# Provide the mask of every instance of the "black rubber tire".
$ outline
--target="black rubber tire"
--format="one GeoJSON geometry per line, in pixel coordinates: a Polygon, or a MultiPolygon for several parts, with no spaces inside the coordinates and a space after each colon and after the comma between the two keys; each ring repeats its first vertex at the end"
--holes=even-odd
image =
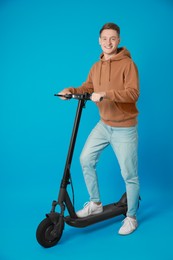
{"type": "Polygon", "coordinates": [[[41,221],[41,222],[38,227],[36,232],[36,236],[38,243],[42,246],[46,248],[52,247],[56,245],[60,239],[62,235],[64,226],[64,222],[61,226],[58,231],[58,233],[55,238],[51,233],[54,227],[54,225],[50,219],[49,217],[48,217],[41,221]]]}

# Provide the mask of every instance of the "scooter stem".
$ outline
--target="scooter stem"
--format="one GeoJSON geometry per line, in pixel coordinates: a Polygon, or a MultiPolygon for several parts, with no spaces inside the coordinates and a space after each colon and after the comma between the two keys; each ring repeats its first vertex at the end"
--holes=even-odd
{"type": "Polygon", "coordinates": [[[70,168],[75,146],[76,140],[77,135],[80,121],[82,112],[82,110],[85,106],[86,100],[82,99],[79,99],[78,102],[78,106],[76,112],[75,121],[74,119],[74,124],[71,137],[70,143],[67,156],[66,162],[64,170],[64,173],[61,185],[61,188],[66,188],[67,185],[69,181],[70,175],[70,168]]]}

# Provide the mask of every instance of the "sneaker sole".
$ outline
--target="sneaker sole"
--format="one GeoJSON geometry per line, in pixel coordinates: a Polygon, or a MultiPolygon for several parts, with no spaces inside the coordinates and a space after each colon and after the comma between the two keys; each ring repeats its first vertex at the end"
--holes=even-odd
{"type": "Polygon", "coordinates": [[[137,228],[136,228],[130,232],[126,233],[119,233],[118,231],[118,234],[123,236],[132,234],[137,228]]]}
{"type": "Polygon", "coordinates": [[[86,218],[90,216],[99,214],[103,212],[104,211],[99,211],[101,212],[95,212],[86,216],[78,216],[76,212],[76,214],[78,218],[86,218]]]}

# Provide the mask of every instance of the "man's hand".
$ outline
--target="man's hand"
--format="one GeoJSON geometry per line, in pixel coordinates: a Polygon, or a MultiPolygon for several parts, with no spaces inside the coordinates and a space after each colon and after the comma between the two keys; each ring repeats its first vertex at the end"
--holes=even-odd
{"type": "Polygon", "coordinates": [[[96,93],[94,92],[91,97],[91,99],[92,101],[98,103],[96,102],[101,102],[104,97],[105,97],[106,93],[104,92],[98,92],[96,93]]]}
{"type": "MultiPolygon", "coordinates": [[[[72,94],[68,89],[67,89],[65,89],[63,90],[57,94],[61,95],[72,94]]],[[[60,97],[60,99],[64,100],[68,100],[68,99],[64,97],[60,97]]]]}

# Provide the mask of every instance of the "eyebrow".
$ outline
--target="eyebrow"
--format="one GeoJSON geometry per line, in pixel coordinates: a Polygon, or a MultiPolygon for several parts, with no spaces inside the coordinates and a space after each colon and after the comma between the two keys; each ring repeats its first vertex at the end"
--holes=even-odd
{"type": "Polygon", "coordinates": [[[106,36],[102,36],[99,38],[119,38],[116,36],[110,36],[112,37],[106,36]]]}

